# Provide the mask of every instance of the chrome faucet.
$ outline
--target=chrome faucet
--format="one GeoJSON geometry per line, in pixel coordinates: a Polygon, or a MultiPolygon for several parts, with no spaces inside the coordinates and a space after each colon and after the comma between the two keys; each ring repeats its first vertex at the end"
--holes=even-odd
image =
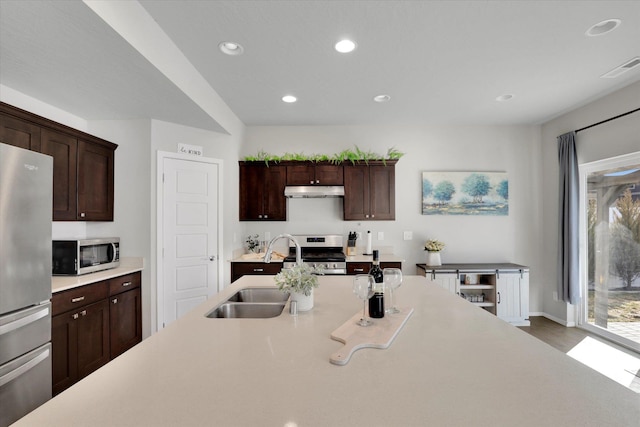
{"type": "Polygon", "coordinates": [[[282,238],[287,238],[291,240],[294,244],[296,248],[296,265],[300,266],[302,263],[301,251],[301,247],[299,243],[292,235],[288,234],[280,234],[272,239],[268,244],[265,255],[264,260],[265,263],[270,263],[272,255],[273,247],[274,242],[282,238]]]}

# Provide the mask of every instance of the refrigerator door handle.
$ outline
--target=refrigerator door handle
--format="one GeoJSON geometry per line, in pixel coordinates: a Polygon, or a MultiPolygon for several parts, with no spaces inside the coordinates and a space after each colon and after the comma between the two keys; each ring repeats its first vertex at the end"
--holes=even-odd
{"type": "Polygon", "coordinates": [[[24,374],[49,357],[50,351],[51,350],[47,349],[46,350],[31,360],[10,372],[0,377],[0,387],[15,379],[24,374]]]}
{"type": "Polygon", "coordinates": [[[25,326],[49,315],[50,311],[50,307],[48,306],[41,310],[4,325],[0,325],[0,335],[3,335],[25,326]]]}

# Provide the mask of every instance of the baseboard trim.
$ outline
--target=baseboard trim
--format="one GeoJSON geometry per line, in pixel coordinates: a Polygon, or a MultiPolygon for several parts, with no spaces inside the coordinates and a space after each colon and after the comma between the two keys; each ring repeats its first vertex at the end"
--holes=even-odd
{"type": "Polygon", "coordinates": [[[547,313],[543,312],[532,312],[528,314],[530,315],[528,316],[541,316],[553,321],[566,327],[575,327],[577,326],[575,322],[568,322],[565,320],[556,317],[547,313]]]}

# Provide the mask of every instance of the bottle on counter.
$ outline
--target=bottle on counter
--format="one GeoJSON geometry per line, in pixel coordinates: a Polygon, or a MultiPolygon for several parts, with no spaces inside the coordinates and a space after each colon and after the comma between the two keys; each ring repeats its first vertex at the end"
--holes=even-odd
{"type": "Polygon", "coordinates": [[[373,288],[374,294],[369,300],[369,316],[372,318],[383,318],[385,313],[384,302],[384,289],[383,272],[380,267],[378,250],[373,250],[373,260],[372,267],[368,274],[374,278],[374,283],[373,288]]]}

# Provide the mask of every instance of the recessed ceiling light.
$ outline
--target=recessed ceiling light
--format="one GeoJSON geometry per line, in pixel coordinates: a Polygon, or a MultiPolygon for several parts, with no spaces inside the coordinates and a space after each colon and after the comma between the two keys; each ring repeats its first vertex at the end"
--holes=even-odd
{"type": "Polygon", "coordinates": [[[243,47],[239,44],[234,42],[230,42],[226,41],[227,42],[223,42],[218,45],[220,50],[224,53],[228,55],[234,56],[241,55],[244,51],[243,47]]]}
{"type": "Polygon", "coordinates": [[[514,98],[515,95],[511,94],[504,94],[497,97],[496,100],[497,101],[501,102],[508,101],[514,98]]]}
{"type": "Polygon", "coordinates": [[[356,43],[350,40],[346,39],[340,41],[335,44],[335,50],[341,53],[348,53],[353,51],[356,47],[356,43]]]}
{"type": "Polygon", "coordinates": [[[293,103],[297,101],[297,99],[295,96],[291,95],[286,95],[282,97],[282,101],[286,103],[293,103]]]}
{"type": "Polygon", "coordinates": [[[598,36],[606,34],[612,31],[618,27],[621,23],[621,19],[610,19],[599,22],[588,29],[585,33],[585,35],[590,36],[598,36]]]}
{"type": "Polygon", "coordinates": [[[374,101],[378,103],[382,103],[390,101],[391,97],[389,95],[383,94],[382,95],[378,95],[373,98],[374,101]]]}

